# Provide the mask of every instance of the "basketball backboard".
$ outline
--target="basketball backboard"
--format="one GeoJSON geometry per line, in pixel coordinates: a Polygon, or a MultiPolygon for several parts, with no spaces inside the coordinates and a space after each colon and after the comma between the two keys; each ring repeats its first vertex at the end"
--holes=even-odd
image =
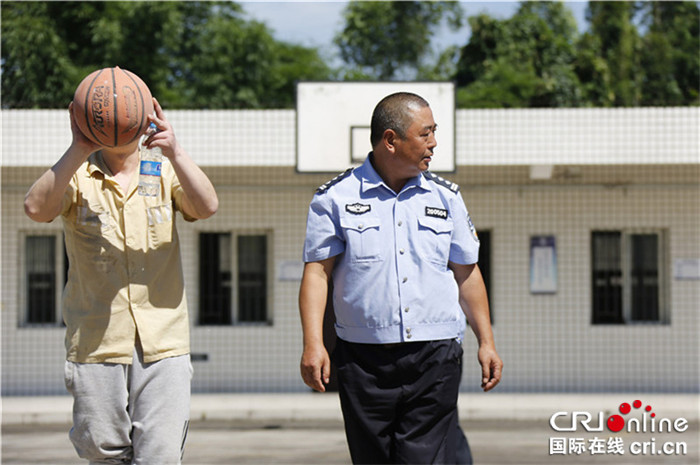
{"type": "Polygon", "coordinates": [[[370,138],[370,123],[373,110],[380,100],[391,93],[403,91],[418,94],[429,102],[438,129],[435,156],[430,165],[430,170],[436,172],[451,172],[455,170],[455,93],[454,82],[298,82],[296,95],[297,141],[296,168],[298,172],[315,173],[327,172],[336,173],[362,163],[371,149],[370,138]]]}

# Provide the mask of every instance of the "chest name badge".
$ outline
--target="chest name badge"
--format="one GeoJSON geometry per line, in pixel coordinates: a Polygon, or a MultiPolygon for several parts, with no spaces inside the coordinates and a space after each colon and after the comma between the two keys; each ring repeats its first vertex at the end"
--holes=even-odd
{"type": "Polygon", "coordinates": [[[371,209],[371,205],[365,204],[356,203],[354,204],[346,204],[345,208],[347,212],[357,215],[363,214],[369,212],[371,209]]]}
{"type": "Polygon", "coordinates": [[[443,219],[447,219],[448,217],[448,211],[445,209],[443,209],[435,207],[430,207],[426,206],[425,211],[426,216],[434,217],[443,219]]]}

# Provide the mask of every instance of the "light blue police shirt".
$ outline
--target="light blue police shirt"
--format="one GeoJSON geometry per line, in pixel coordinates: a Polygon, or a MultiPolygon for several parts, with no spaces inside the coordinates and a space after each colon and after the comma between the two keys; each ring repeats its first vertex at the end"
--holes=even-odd
{"type": "Polygon", "coordinates": [[[347,171],[318,189],[310,205],[303,256],[305,262],[314,262],[336,256],[333,278],[334,290],[333,298],[337,336],[348,342],[365,343],[391,343],[451,339],[460,337],[464,330],[458,298],[458,288],[447,261],[459,264],[475,264],[478,259],[479,242],[457,185],[426,172],[408,181],[398,194],[387,186],[371,165],[371,152],[362,166],[347,171]]]}

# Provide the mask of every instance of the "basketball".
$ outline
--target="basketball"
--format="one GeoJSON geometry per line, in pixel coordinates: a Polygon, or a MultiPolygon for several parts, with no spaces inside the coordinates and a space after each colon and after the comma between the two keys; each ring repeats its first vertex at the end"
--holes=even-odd
{"type": "Polygon", "coordinates": [[[117,147],[126,145],[138,139],[148,126],[147,115],[153,113],[152,96],[147,86],[135,73],[117,67],[98,69],[83,79],[76,89],[73,100],[73,111],[77,125],[83,134],[93,142],[106,147],[117,147]]]}

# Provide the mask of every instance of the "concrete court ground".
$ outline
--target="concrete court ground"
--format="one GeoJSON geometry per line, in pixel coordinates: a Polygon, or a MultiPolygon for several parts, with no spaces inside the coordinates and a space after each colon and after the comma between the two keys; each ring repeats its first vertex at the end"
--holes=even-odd
{"type": "MultiPolygon", "coordinates": [[[[687,418],[688,426],[686,431],[665,433],[587,432],[580,428],[575,432],[556,432],[549,425],[550,416],[557,411],[595,411],[633,399],[628,395],[541,395],[463,394],[460,398],[461,424],[468,437],[476,465],[527,464],[700,464],[700,447],[698,423],[698,395],[660,395],[636,396],[652,405],[661,418],[687,418]],[[551,453],[550,440],[560,438],[586,444],[619,436],[624,444],[622,455],[603,448],[597,454],[587,450],[580,453],[551,453]],[[667,449],[670,453],[661,450],[668,443],[667,449]]],[[[221,395],[193,396],[192,423],[186,446],[184,465],[237,464],[350,464],[336,395],[294,394],[290,395],[221,395]]],[[[3,398],[2,464],[81,464],[68,439],[70,397],[27,398],[3,398]]]]}

